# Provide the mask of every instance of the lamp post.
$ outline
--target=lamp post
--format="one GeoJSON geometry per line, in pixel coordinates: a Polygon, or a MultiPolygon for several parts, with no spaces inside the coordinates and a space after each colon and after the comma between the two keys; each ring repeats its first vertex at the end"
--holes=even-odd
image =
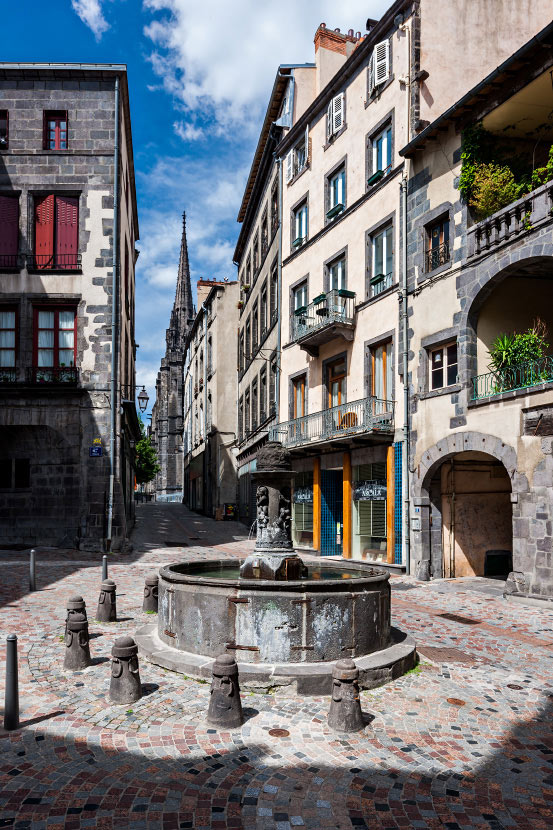
{"type": "Polygon", "coordinates": [[[147,408],[149,400],[149,397],[143,385],[141,390],[137,397],[139,408],[141,412],[145,412],[147,408]]]}

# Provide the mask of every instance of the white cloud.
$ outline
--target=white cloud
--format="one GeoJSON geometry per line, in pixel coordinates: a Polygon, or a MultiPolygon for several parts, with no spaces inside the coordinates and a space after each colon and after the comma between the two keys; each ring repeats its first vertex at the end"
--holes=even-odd
{"type": "Polygon", "coordinates": [[[173,127],[175,132],[179,137],[185,141],[197,141],[206,137],[205,130],[190,123],[184,124],[186,123],[182,122],[174,122],[173,127]]]}
{"type": "Polygon", "coordinates": [[[90,28],[94,34],[96,41],[100,39],[102,34],[109,29],[109,25],[103,15],[101,4],[101,0],[71,0],[72,7],[84,24],[90,28]]]}
{"type": "Polygon", "coordinates": [[[177,98],[186,110],[198,112],[224,126],[241,122],[253,130],[267,102],[267,96],[279,64],[309,62],[314,60],[313,36],[319,23],[326,20],[328,27],[365,32],[366,17],[378,17],[390,5],[390,0],[343,0],[339,5],[333,0],[299,3],[295,0],[281,0],[278,4],[247,0],[224,3],[219,0],[203,0],[198,4],[188,0],[144,0],[144,7],[156,17],[145,29],[146,36],[152,41],[154,48],[150,56],[153,69],[161,79],[166,90],[177,98]]]}

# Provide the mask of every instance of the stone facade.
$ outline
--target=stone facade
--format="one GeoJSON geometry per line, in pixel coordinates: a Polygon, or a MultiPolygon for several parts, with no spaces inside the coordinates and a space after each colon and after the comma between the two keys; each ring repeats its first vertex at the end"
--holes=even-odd
{"type": "Polygon", "coordinates": [[[166,352],[162,360],[156,383],[156,399],[152,412],[151,437],[157,452],[160,469],[154,483],[157,500],[183,500],[183,466],[182,462],[183,440],[183,363],[187,336],[194,319],[195,313],[192,296],[185,224],[186,218],[183,213],[183,229],[175,299],[169,327],[166,331],[166,352]]]}
{"type": "Polygon", "coordinates": [[[123,545],[134,520],[132,443],[139,437],[135,406],[134,279],[135,245],[138,233],[128,91],[125,66],[79,65],[1,64],[0,71],[1,106],[9,112],[9,141],[0,151],[0,195],[18,201],[17,256],[2,260],[0,303],[5,326],[15,319],[15,359],[0,371],[0,463],[3,471],[0,489],[0,546],[59,545],[99,550],[106,544],[109,506],[113,271],[114,243],[117,263],[116,388],[113,468],[114,478],[111,547],[123,545]],[[56,209],[53,235],[56,254],[41,260],[36,240],[39,202],[48,195],[56,209]],[[73,221],[78,223],[75,251],[65,260],[59,255],[63,221],[58,214],[68,202],[75,208],[73,221]],[[114,242],[114,155],[116,83],[119,87],[119,234],[114,242]],[[47,149],[46,113],[63,118],[67,126],[66,147],[47,149]],[[60,312],[75,316],[75,328],[68,334],[48,333],[38,338],[38,326],[60,326],[60,312]],[[69,359],[57,353],[64,344],[75,350],[69,359]],[[54,342],[53,359],[39,348],[54,342]]]}

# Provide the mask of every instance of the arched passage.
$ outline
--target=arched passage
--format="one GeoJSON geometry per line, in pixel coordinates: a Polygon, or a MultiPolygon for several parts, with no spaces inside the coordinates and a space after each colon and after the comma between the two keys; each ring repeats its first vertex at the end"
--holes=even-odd
{"type": "Polygon", "coordinates": [[[512,568],[513,537],[512,496],[518,486],[518,478],[515,474],[515,450],[493,436],[475,432],[455,433],[424,452],[413,478],[413,501],[416,520],[412,536],[415,571],[419,578],[466,576],[506,576],[512,568]]]}

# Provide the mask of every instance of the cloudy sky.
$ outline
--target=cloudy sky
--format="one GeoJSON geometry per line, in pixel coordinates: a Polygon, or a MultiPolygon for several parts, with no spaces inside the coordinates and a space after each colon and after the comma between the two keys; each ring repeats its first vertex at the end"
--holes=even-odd
{"type": "Polygon", "coordinates": [[[153,404],[155,378],[165,346],[165,333],[174,297],[183,210],[187,213],[187,231],[193,286],[198,278],[237,278],[232,257],[239,229],[236,218],[260,125],[278,65],[314,61],[313,37],[318,24],[364,32],[367,17],[378,18],[392,0],[277,0],[200,0],[28,0],[20,0],[2,9],[2,59],[10,61],[93,62],[126,63],[128,67],[140,230],[137,282],[136,336],[138,341],[137,384],[145,384],[153,404]]]}

